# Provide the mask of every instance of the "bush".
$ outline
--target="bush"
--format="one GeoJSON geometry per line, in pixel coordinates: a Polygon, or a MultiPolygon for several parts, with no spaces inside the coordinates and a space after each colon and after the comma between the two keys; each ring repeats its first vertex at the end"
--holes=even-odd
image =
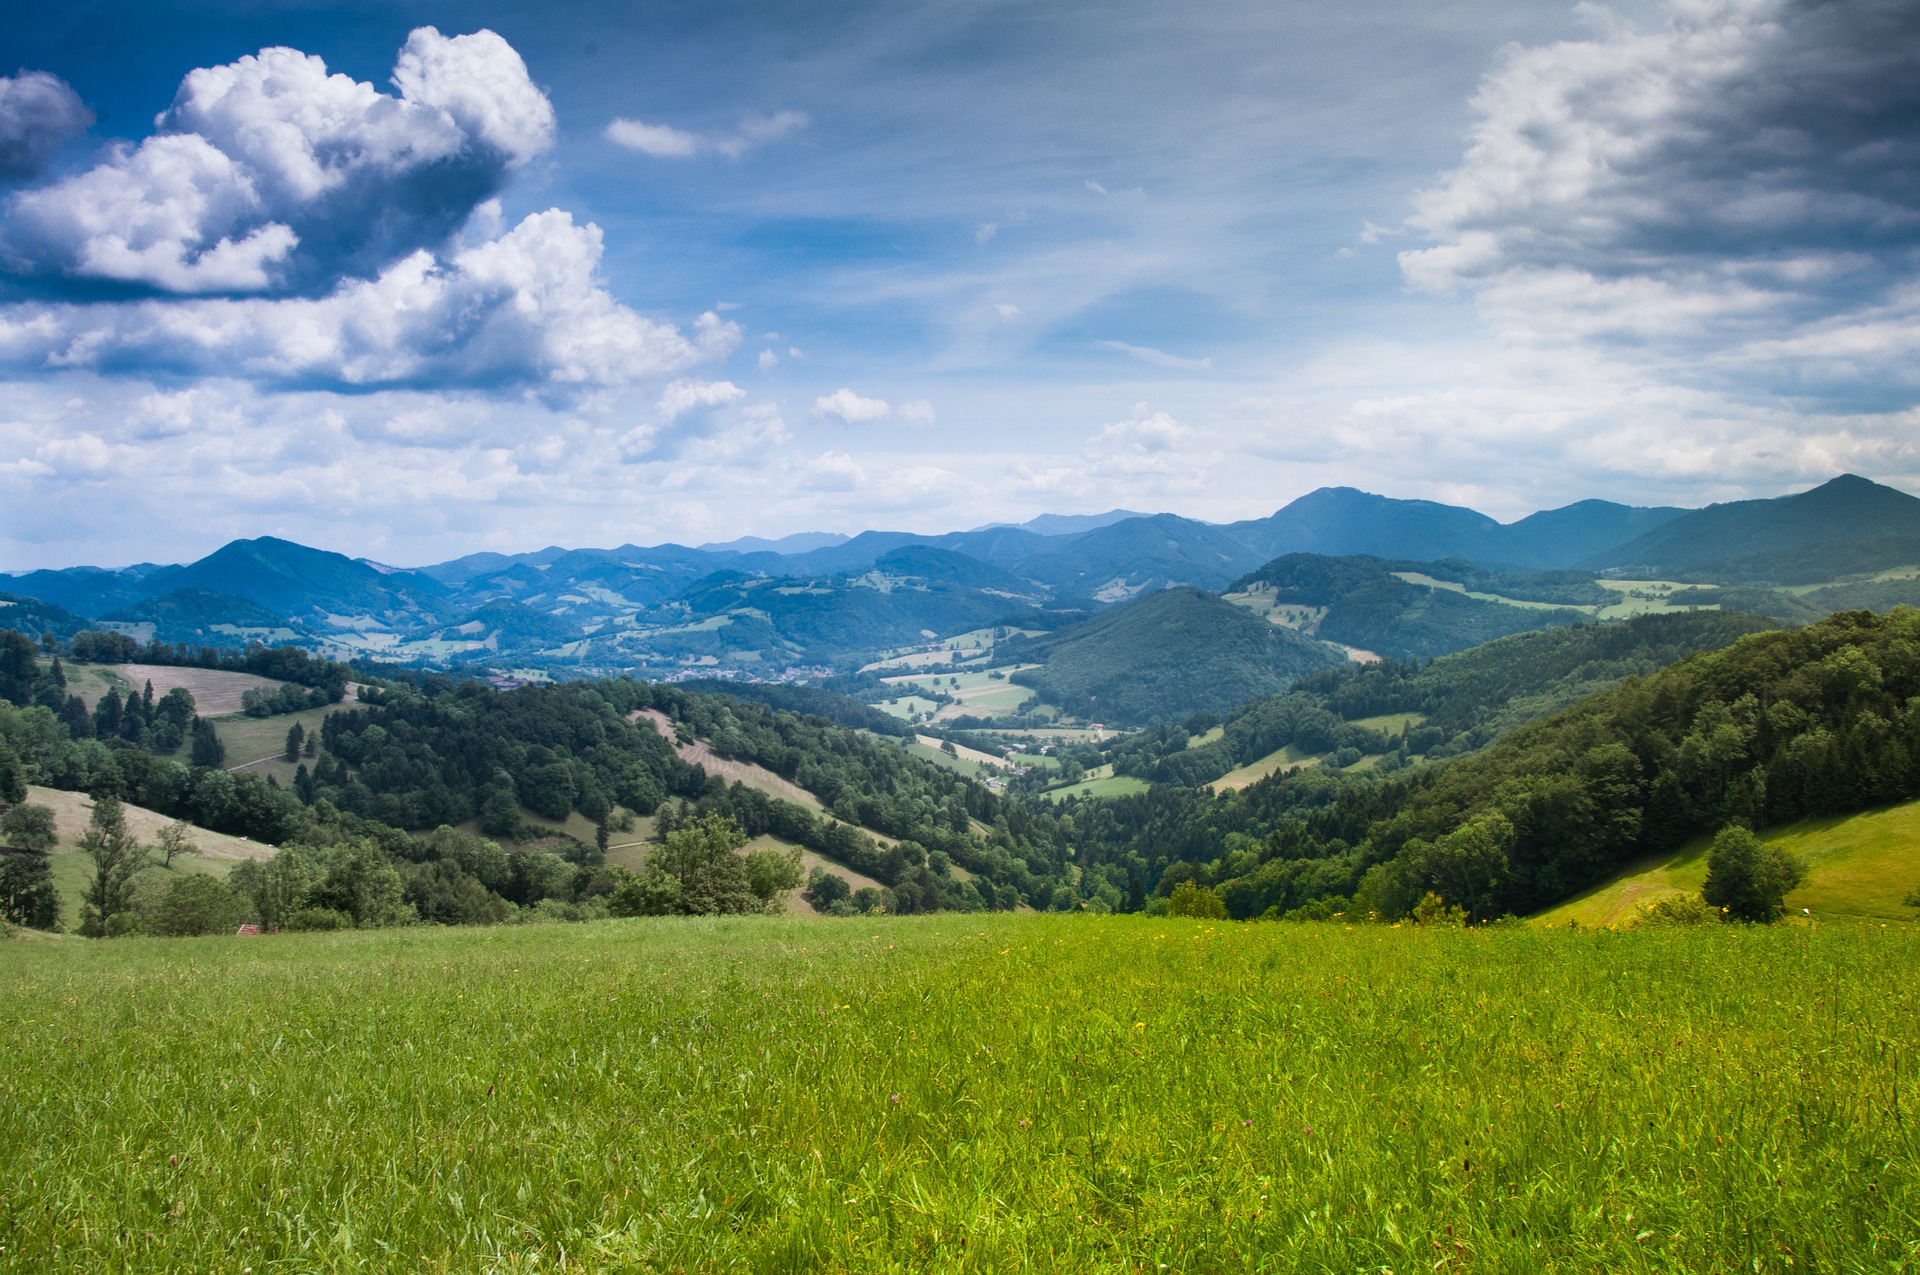
{"type": "Polygon", "coordinates": [[[289,931],[327,931],[353,928],[353,919],[349,914],[335,909],[323,907],[310,907],[297,910],[286,918],[285,928],[289,931]]]}
{"type": "Polygon", "coordinates": [[[14,848],[44,852],[52,850],[58,840],[53,810],[43,805],[24,803],[12,807],[0,816],[0,842],[14,848]]]}
{"type": "Polygon", "coordinates": [[[1643,908],[1634,922],[1634,926],[1677,927],[1691,927],[1711,924],[1720,920],[1722,914],[1698,895],[1681,895],[1665,898],[1643,908]]]}
{"type": "Polygon", "coordinates": [[[43,852],[34,849],[0,854],[0,919],[15,925],[53,931],[58,928],[59,899],[52,881],[49,861],[43,852]]]}
{"type": "Polygon", "coordinates": [[[1784,897],[1800,884],[1807,872],[1804,863],[1787,851],[1762,843],[1749,829],[1735,825],[1723,829],[1716,837],[1707,859],[1708,874],[1702,894],[1706,903],[1721,909],[1727,919],[1770,924],[1784,911],[1784,897]]]}
{"type": "Polygon", "coordinates": [[[831,913],[835,903],[850,900],[852,891],[845,878],[816,866],[810,874],[804,896],[815,909],[822,912],[831,913]]]}
{"type": "Polygon", "coordinates": [[[1449,907],[1439,895],[1428,891],[1412,909],[1411,918],[1417,925],[1447,925],[1464,927],[1468,922],[1468,915],[1465,909],[1458,906],[1449,907]]]}
{"type": "Polygon", "coordinates": [[[245,920],[249,909],[247,899],[218,878],[204,873],[183,873],[174,877],[144,917],[144,928],[148,933],[165,936],[186,936],[230,933],[245,920]]]}
{"type": "Polygon", "coordinates": [[[1188,917],[1200,919],[1227,919],[1226,904],[1208,888],[1196,886],[1192,880],[1180,882],[1168,898],[1167,915],[1171,917],[1188,917]]]}
{"type": "Polygon", "coordinates": [[[1281,915],[1279,919],[1298,922],[1324,922],[1344,918],[1352,905],[1350,899],[1337,896],[1327,896],[1310,901],[1281,915]]]}

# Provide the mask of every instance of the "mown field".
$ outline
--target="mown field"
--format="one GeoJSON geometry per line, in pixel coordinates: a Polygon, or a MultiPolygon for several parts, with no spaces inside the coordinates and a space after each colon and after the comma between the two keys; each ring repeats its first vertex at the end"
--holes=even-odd
{"type": "Polygon", "coordinates": [[[0,949],[0,1269],[30,1271],[882,1271],[1901,1271],[1920,1265],[1920,936],[1903,926],[1619,933],[1219,924],[1124,917],[946,917],[653,921],[206,940],[16,941],[0,949]]]}

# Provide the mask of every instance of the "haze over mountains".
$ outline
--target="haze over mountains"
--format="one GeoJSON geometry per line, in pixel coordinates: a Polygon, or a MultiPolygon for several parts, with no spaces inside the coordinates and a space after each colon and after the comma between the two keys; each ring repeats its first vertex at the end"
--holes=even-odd
{"type": "MultiPolygon", "coordinates": [[[[1504,524],[1470,509],[1337,487],[1311,492],[1266,518],[1219,525],[1169,514],[1044,515],[1027,523],[934,535],[878,530],[739,539],[725,544],[550,548],[522,554],[479,553],[415,568],[399,568],[268,537],[231,543],[193,564],[33,572],[0,580],[0,624],[65,635],[87,626],[119,629],[143,641],[222,645],[293,641],[335,653],[434,666],[487,665],[568,675],[627,670],[654,677],[697,674],[795,681],[851,671],[887,655],[977,631],[1027,635],[1028,660],[1045,660],[1052,672],[1022,678],[1044,696],[1089,706],[1132,659],[1152,666],[1151,645],[1175,640],[1157,619],[1087,625],[1095,615],[1183,586],[1234,605],[1183,605],[1188,669],[1234,667],[1213,699],[1344,658],[1431,658],[1509,633],[1669,608],[1728,607],[1797,621],[1849,606],[1889,607],[1916,590],[1899,569],[1920,563],[1920,498],[1846,474],[1803,494],[1684,510],[1587,500],[1504,524]],[[1254,654],[1240,617],[1292,630],[1273,652],[1254,654]]],[[[1178,697],[1158,692],[1136,702],[1170,704],[1178,697]]]]}

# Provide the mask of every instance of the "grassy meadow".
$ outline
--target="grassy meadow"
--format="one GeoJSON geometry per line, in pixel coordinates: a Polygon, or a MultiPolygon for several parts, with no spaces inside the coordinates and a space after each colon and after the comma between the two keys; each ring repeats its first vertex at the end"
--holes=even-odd
{"type": "MultiPolygon", "coordinates": [[[[1790,912],[1808,911],[1817,918],[1844,917],[1884,921],[1911,921],[1916,911],[1904,901],[1920,884],[1920,801],[1855,814],[1807,820],[1760,831],[1761,840],[1795,853],[1807,867],[1806,879],[1785,900],[1790,912]]],[[[1647,906],[1669,896],[1699,893],[1705,882],[1710,838],[1695,838],[1674,854],[1640,862],[1611,880],[1535,917],[1536,925],[1610,926],[1630,922],[1647,906]]]]}
{"type": "Polygon", "coordinates": [[[1901,1271],[1920,1266],[1920,934],[1901,926],[1606,932],[1218,924],[1131,917],[944,916],[904,919],[715,919],[213,939],[13,942],[0,947],[0,1269],[28,1271],[1498,1271],[1901,1271]]]}

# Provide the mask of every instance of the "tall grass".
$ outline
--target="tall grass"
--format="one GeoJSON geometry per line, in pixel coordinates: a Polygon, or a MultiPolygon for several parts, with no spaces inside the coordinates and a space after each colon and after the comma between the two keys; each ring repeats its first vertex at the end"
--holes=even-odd
{"type": "Polygon", "coordinates": [[[1603,933],[1217,925],[1126,918],[943,917],[906,919],[658,921],[219,940],[8,943],[0,955],[0,1269],[41,1271],[676,1270],[780,1271],[1898,1271],[1920,1267],[1919,937],[1896,927],[1603,933]]]}

